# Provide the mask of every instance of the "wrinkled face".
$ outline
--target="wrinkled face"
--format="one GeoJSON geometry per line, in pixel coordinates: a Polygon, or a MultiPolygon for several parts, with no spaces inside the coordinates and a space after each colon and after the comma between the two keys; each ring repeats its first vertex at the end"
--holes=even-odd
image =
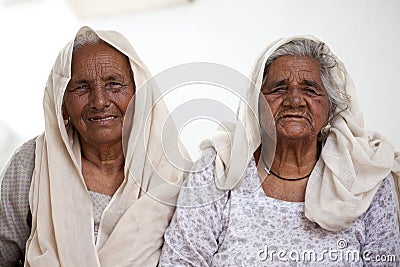
{"type": "Polygon", "coordinates": [[[129,103],[133,96],[135,91],[135,86],[129,62],[127,57],[108,44],[101,43],[84,46],[76,50],[73,55],[71,68],[72,76],[64,95],[64,101],[62,109],[64,119],[70,118],[71,123],[79,133],[81,141],[92,145],[105,144],[110,144],[121,141],[122,135],[122,127],[125,113],[129,103]]]}
{"type": "Polygon", "coordinates": [[[306,138],[312,140],[316,140],[319,132],[326,124],[328,119],[330,108],[328,96],[321,79],[319,63],[309,57],[304,56],[300,57],[290,56],[283,56],[273,61],[270,65],[262,88],[262,92],[270,106],[272,112],[276,123],[277,138],[296,139],[306,138]]]}

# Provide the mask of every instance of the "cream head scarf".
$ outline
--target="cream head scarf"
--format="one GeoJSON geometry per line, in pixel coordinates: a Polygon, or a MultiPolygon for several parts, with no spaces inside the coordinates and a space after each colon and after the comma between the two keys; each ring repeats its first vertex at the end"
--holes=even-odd
{"type": "MultiPolygon", "coordinates": [[[[399,192],[400,171],[399,162],[399,155],[395,154],[394,147],[376,132],[368,132],[364,130],[363,114],[356,98],[355,87],[343,64],[333,53],[328,53],[336,60],[337,65],[329,71],[341,90],[345,90],[351,96],[351,104],[345,111],[339,112],[338,107],[335,112],[336,116],[331,121],[331,131],[323,145],[320,157],[308,181],[305,198],[305,215],[308,219],[317,223],[324,229],[336,231],[349,227],[353,221],[367,210],[383,179],[392,174],[397,192],[399,192]]],[[[263,51],[256,62],[251,75],[251,81],[255,84],[248,90],[246,103],[240,103],[237,114],[238,123],[247,128],[236,127],[230,134],[219,132],[214,139],[202,143],[202,148],[213,146],[217,152],[215,174],[218,180],[216,185],[221,189],[229,190],[238,185],[245,174],[238,171],[234,172],[230,166],[240,164],[244,160],[249,161],[261,143],[259,126],[254,118],[258,114],[259,106],[258,98],[263,79],[263,75],[266,61],[273,52],[282,45],[293,40],[304,39],[309,39],[320,42],[316,37],[309,36],[297,36],[280,39],[274,42],[263,51]],[[242,148],[248,147],[250,153],[237,153],[242,148]],[[229,142],[228,136],[232,136],[232,143],[229,142]]],[[[267,149],[273,150],[270,144],[266,144],[267,149]]],[[[273,121],[267,123],[273,126],[273,121]]]]}
{"type": "Polygon", "coordinates": [[[163,234],[172,216],[182,174],[163,153],[163,143],[170,143],[177,147],[178,141],[175,133],[165,135],[164,128],[174,131],[173,125],[166,123],[168,112],[163,103],[159,98],[159,93],[152,82],[146,82],[151,76],[127,40],[119,33],[112,31],[94,31],[87,27],[82,27],[76,35],[91,30],[102,39],[128,57],[134,76],[136,91],[133,102],[127,110],[124,125],[125,179],[114,195],[103,213],[96,243],[94,236],[92,202],[81,172],[81,156],[79,140],[76,132],[72,126],[65,128],[61,110],[64,92],[71,76],[71,63],[74,40],[70,41],[58,56],[48,79],[43,102],[45,119],[45,132],[36,139],[35,166],[29,198],[32,221],[31,235],[27,243],[25,266],[156,266],[163,241],[163,234]],[[164,140],[160,140],[162,132],[164,140]]]}

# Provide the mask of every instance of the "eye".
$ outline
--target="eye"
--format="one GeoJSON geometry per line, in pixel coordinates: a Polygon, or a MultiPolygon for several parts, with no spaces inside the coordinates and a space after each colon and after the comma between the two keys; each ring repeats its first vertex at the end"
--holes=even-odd
{"type": "Polygon", "coordinates": [[[305,91],[309,93],[316,93],[314,89],[310,87],[305,87],[304,90],[305,91]]]}
{"type": "Polygon", "coordinates": [[[90,91],[90,87],[89,84],[83,83],[85,84],[80,84],[69,86],[67,89],[68,92],[74,92],[78,94],[84,94],[90,91]]]}
{"type": "Polygon", "coordinates": [[[268,90],[265,90],[267,91],[263,94],[281,94],[286,92],[287,88],[287,86],[278,86],[280,87],[275,87],[268,90]]]}
{"type": "Polygon", "coordinates": [[[309,95],[313,95],[317,96],[322,95],[313,87],[305,87],[303,88],[303,92],[304,92],[309,95]]]}
{"type": "Polygon", "coordinates": [[[105,86],[106,90],[116,92],[114,91],[118,91],[125,87],[126,85],[123,84],[119,82],[113,81],[111,82],[107,82],[105,86]]]}

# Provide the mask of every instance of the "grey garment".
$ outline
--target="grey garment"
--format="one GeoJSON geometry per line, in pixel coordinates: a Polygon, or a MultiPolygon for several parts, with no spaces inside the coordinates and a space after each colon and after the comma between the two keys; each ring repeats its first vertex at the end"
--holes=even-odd
{"type": "Polygon", "coordinates": [[[0,152],[1,150],[0,157],[0,172],[4,168],[13,153],[24,141],[20,136],[0,121],[0,152]]]}
{"type": "Polygon", "coordinates": [[[111,196],[92,191],[89,191],[91,198],[93,202],[93,207],[94,227],[94,233],[95,239],[97,242],[97,236],[101,219],[103,212],[111,200],[111,196]]]}
{"type": "Polygon", "coordinates": [[[304,202],[288,202],[267,197],[261,187],[254,159],[250,162],[242,185],[226,193],[217,189],[214,182],[214,165],[215,151],[207,148],[202,158],[195,166],[198,171],[190,174],[184,183],[179,196],[177,209],[164,237],[164,244],[160,261],[160,267],[172,266],[303,266],[398,266],[400,257],[400,236],[394,199],[393,187],[390,176],[383,181],[368,210],[355,221],[350,228],[337,232],[331,232],[323,229],[317,224],[308,220],[304,215],[304,202]],[[396,257],[397,262],[388,262],[388,257],[396,257]],[[378,262],[379,259],[385,259],[387,262],[378,262]],[[187,206],[199,204],[195,207],[186,207],[187,206]]]}
{"type": "MultiPolygon", "coordinates": [[[[0,244],[0,266],[16,266],[24,261],[26,242],[29,237],[31,228],[31,215],[29,205],[29,193],[35,162],[35,139],[32,139],[22,145],[13,155],[0,177],[0,244]]],[[[111,196],[89,191],[93,201],[94,223],[94,233],[96,237],[103,211],[111,200],[111,196]]]]}

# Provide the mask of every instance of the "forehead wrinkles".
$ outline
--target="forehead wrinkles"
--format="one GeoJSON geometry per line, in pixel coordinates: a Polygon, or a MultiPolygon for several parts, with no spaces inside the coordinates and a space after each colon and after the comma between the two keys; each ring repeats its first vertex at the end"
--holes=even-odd
{"type": "Polygon", "coordinates": [[[300,81],[308,80],[309,81],[318,81],[320,80],[319,77],[315,71],[305,70],[301,70],[294,73],[295,77],[294,78],[300,81]]]}
{"type": "Polygon", "coordinates": [[[116,60],[116,58],[111,55],[104,55],[102,54],[95,57],[88,57],[84,59],[81,59],[75,62],[72,66],[72,70],[73,74],[82,75],[86,75],[92,78],[96,78],[97,76],[110,75],[112,74],[127,75],[129,70],[128,71],[129,66],[127,65],[125,60],[116,60]]]}
{"type": "Polygon", "coordinates": [[[127,79],[131,78],[131,70],[129,62],[126,56],[112,46],[106,43],[97,43],[99,44],[85,45],[74,52],[72,60],[72,76],[76,79],[83,79],[83,80],[100,78],[105,79],[109,76],[121,76],[127,79]]]}
{"type": "Polygon", "coordinates": [[[281,60],[276,60],[277,65],[272,65],[271,72],[269,73],[270,77],[274,80],[278,80],[287,79],[290,81],[296,80],[299,81],[307,80],[320,81],[319,68],[315,61],[306,61],[293,59],[281,60]]]}

